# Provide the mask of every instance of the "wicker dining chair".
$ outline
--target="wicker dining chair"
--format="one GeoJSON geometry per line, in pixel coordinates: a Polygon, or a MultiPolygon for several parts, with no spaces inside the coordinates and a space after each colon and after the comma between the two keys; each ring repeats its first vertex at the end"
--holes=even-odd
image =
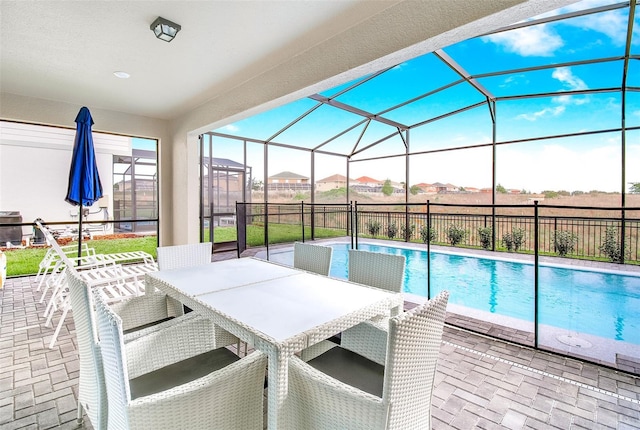
{"type": "Polygon", "coordinates": [[[291,358],[289,362],[289,391],[285,406],[285,422],[288,428],[320,430],[324,429],[377,430],[431,429],[431,401],[448,297],[448,292],[444,291],[433,299],[411,310],[390,318],[385,349],[385,361],[381,365],[334,344],[329,350],[307,362],[297,357],[291,358]]]}
{"type": "MultiPolygon", "coordinates": [[[[348,277],[350,281],[399,293],[403,292],[403,285],[406,261],[404,256],[358,250],[349,250],[348,265],[348,277]]],[[[384,361],[386,338],[385,332],[388,325],[389,316],[377,318],[373,321],[364,322],[344,331],[337,336],[342,346],[379,363],[384,361]]]]}
{"type": "Polygon", "coordinates": [[[294,242],[294,267],[311,272],[321,274],[321,275],[328,276],[330,272],[333,248],[326,246],[298,242],[294,242]]]}
{"type": "MultiPolygon", "coordinates": [[[[210,264],[212,259],[212,242],[203,242],[183,245],[163,246],[157,248],[157,261],[159,270],[168,270],[189,267],[193,267],[206,264],[210,264]]],[[[227,331],[216,325],[215,332],[216,344],[220,346],[225,346],[235,344],[239,353],[241,348],[239,339],[227,331]]],[[[186,308],[187,312],[190,309],[186,308]]]]}
{"type": "Polygon", "coordinates": [[[203,242],[183,245],[163,246],[157,248],[157,262],[160,270],[167,270],[186,267],[191,267],[211,263],[212,259],[212,242],[203,242]]]}
{"type": "MultiPolygon", "coordinates": [[[[123,328],[129,332],[123,336],[129,359],[141,360],[143,364],[148,362],[147,352],[139,347],[145,344],[132,342],[155,333],[167,331],[184,338],[174,346],[168,348],[160,355],[166,365],[220,347],[216,344],[214,325],[207,319],[193,313],[176,317],[171,303],[164,294],[157,293],[138,296],[111,305],[112,311],[119,313],[123,321],[123,328]]],[[[67,273],[69,296],[75,328],[79,359],[79,387],[77,420],[81,423],[84,410],[95,429],[105,429],[107,424],[107,405],[102,360],[95,322],[94,303],[93,297],[96,290],[88,286],[75,269],[69,269],[67,273]]]]}
{"type": "Polygon", "coordinates": [[[158,332],[125,344],[121,320],[104,301],[101,292],[96,297],[96,313],[108,402],[108,429],[205,429],[263,429],[263,405],[264,385],[267,357],[257,350],[241,359],[226,348],[218,348],[166,367],[162,358],[173,351],[190,353],[192,348],[200,344],[197,339],[189,345],[182,340],[179,331],[171,335],[170,330],[158,332]],[[134,351],[143,355],[132,360],[130,354],[134,351]]]}
{"type": "Polygon", "coordinates": [[[394,292],[400,293],[402,291],[405,272],[405,257],[400,255],[365,251],[361,250],[349,250],[348,261],[348,277],[349,281],[388,290],[394,292]]]}

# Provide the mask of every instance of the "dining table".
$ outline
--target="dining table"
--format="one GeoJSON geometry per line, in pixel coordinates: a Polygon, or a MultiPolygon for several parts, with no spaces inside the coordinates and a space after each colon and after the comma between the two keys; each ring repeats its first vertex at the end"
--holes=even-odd
{"type": "Polygon", "coordinates": [[[365,321],[399,311],[403,304],[402,293],[396,293],[310,272],[252,257],[245,257],[195,266],[154,272],[145,274],[145,286],[147,293],[159,290],[178,300],[194,311],[206,316],[221,327],[268,356],[267,381],[267,429],[283,428],[282,414],[288,391],[288,361],[295,353],[365,321]]]}

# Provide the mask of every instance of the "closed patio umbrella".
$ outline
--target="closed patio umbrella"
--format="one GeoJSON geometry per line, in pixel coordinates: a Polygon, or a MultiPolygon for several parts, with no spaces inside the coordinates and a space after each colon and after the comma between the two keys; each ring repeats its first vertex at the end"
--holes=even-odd
{"type": "Polygon", "coordinates": [[[91,128],[94,123],[89,110],[87,107],[82,107],[79,112],[75,120],[76,124],[76,133],[70,169],[67,195],[65,200],[71,204],[79,206],[78,251],[78,257],[81,257],[82,228],[83,206],[90,206],[96,201],[102,197],[103,193],[96,162],[91,128]]]}

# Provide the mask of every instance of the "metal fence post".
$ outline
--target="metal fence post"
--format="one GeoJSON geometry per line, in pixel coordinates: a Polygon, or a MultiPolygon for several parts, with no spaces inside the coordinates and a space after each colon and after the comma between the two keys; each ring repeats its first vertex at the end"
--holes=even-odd
{"type": "Polygon", "coordinates": [[[538,201],[536,199],[534,202],[534,347],[538,349],[538,304],[539,296],[538,292],[539,282],[539,224],[538,201]]]}
{"type": "Polygon", "coordinates": [[[302,241],[304,244],[305,240],[305,236],[304,213],[304,201],[301,201],[301,217],[302,235],[302,241]]]}
{"type": "Polygon", "coordinates": [[[427,200],[426,204],[427,224],[427,298],[431,300],[430,277],[431,273],[430,266],[430,262],[431,256],[430,252],[431,236],[431,228],[430,205],[430,200],[427,200]]]}

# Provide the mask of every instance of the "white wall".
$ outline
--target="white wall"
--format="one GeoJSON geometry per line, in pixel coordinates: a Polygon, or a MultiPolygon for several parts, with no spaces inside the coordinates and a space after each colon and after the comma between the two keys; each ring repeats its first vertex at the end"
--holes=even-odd
{"type": "MultiPolygon", "coordinates": [[[[76,130],[0,121],[0,211],[19,211],[24,222],[31,222],[40,217],[45,221],[77,221],[78,207],[65,202],[67,190],[70,166],[76,130]]],[[[109,217],[113,215],[113,155],[131,155],[131,137],[93,133],[96,158],[104,194],[107,198],[109,217]]],[[[102,221],[105,214],[95,203],[90,209],[89,221],[102,221]]],[[[31,229],[23,226],[23,233],[30,233],[31,229]]]]}

